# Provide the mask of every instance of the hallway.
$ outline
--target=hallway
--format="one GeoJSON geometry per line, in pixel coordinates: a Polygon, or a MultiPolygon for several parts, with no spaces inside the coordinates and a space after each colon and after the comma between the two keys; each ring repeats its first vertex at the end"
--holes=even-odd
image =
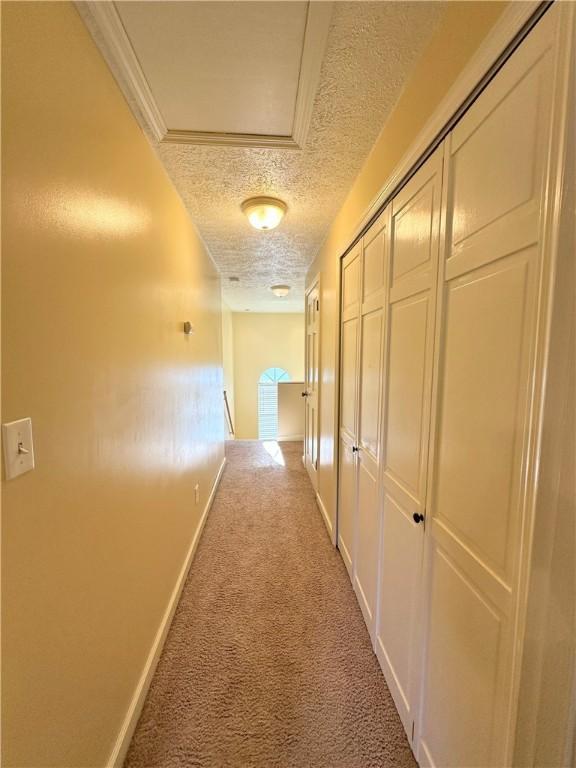
{"type": "Polygon", "coordinates": [[[12,768],[576,768],[576,98],[576,2],[360,0],[275,1],[1,0],[2,171],[1,496],[2,575],[0,765],[12,768]]]}
{"type": "Polygon", "coordinates": [[[342,560],[331,545],[301,460],[302,444],[295,442],[275,443],[239,441],[226,444],[227,464],[125,763],[126,768],[202,766],[353,768],[415,765],[397,713],[380,670],[342,560]]]}

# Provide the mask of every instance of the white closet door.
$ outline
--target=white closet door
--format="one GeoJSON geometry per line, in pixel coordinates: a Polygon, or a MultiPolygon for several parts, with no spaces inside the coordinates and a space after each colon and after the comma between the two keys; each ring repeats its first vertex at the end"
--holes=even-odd
{"type": "Polygon", "coordinates": [[[384,325],[384,305],[387,263],[389,210],[387,209],[378,219],[363,238],[360,323],[359,394],[357,521],[356,556],[354,587],[367,625],[372,637],[375,624],[377,586],[380,491],[379,486],[381,447],[380,423],[384,325]]]}
{"type": "Polygon", "coordinates": [[[342,310],[341,333],[339,466],[338,542],[341,554],[352,579],[355,559],[356,538],[357,462],[358,408],[358,376],[360,313],[361,267],[361,247],[359,243],[342,261],[342,310]]]}
{"type": "Polygon", "coordinates": [[[538,285],[541,266],[541,233],[553,81],[553,9],[545,16],[455,128],[448,142],[449,162],[447,244],[442,262],[440,292],[442,309],[436,345],[440,352],[435,384],[436,419],[428,519],[426,583],[428,606],[425,671],[418,757],[423,766],[509,766],[511,758],[510,729],[514,702],[513,665],[522,540],[526,505],[526,476],[534,372],[538,285]]]}
{"type": "Polygon", "coordinates": [[[318,382],[319,360],[319,288],[317,283],[306,293],[306,346],[305,355],[306,361],[305,384],[305,426],[304,461],[313,486],[317,491],[318,485],[317,475],[318,471],[318,382]]]}
{"type": "Polygon", "coordinates": [[[387,334],[384,396],[383,475],[383,501],[378,625],[376,635],[376,652],[408,736],[412,738],[418,689],[417,648],[418,606],[420,598],[429,435],[435,311],[438,266],[443,152],[441,147],[415,175],[392,202],[389,286],[387,304],[387,334]]]}

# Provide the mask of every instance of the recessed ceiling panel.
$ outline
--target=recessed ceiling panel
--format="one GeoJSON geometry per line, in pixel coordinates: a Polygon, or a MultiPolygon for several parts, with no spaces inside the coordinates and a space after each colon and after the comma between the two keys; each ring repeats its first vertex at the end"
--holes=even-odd
{"type": "MultiPolygon", "coordinates": [[[[215,2],[104,2],[83,0],[76,3],[135,114],[167,170],[222,274],[224,299],[234,311],[304,311],[304,278],[353,182],[445,10],[444,2],[355,2],[215,2]],[[294,74],[287,75],[300,53],[295,123],[290,130],[286,111],[275,105],[267,126],[252,124],[250,98],[262,110],[254,93],[265,89],[256,66],[254,77],[258,87],[251,91],[252,53],[261,62],[266,49],[270,57],[269,84],[284,79],[285,102],[294,101],[294,74]],[[264,232],[253,229],[240,208],[245,199],[260,196],[278,197],[287,204],[286,216],[275,230],[264,232]],[[198,115],[223,116],[234,102],[221,98],[232,82],[246,108],[232,126],[234,134],[216,134],[202,129],[227,127],[219,123],[195,122],[175,136],[172,120],[197,119],[198,115]],[[154,68],[167,81],[176,62],[189,69],[190,79],[180,73],[180,86],[170,84],[175,113],[169,113],[160,93],[151,95],[151,89],[163,90],[151,73],[154,68]],[[265,129],[293,133],[288,139],[279,141],[238,131],[265,129]],[[289,296],[277,298],[269,290],[275,284],[291,285],[289,296]],[[137,29],[140,25],[152,58],[145,60],[137,29]],[[256,35],[256,18],[268,25],[268,34],[256,35]],[[204,107],[196,113],[191,92],[204,107]],[[167,116],[160,116],[156,98],[167,116]],[[242,59],[239,49],[251,54],[242,59]],[[156,21],[155,12],[167,18],[156,21]]],[[[258,120],[269,119],[260,111],[258,120]]]]}
{"type": "Polygon", "coordinates": [[[292,135],[308,7],[308,2],[117,2],[116,6],[126,32],[168,130],[287,136],[292,135]]]}

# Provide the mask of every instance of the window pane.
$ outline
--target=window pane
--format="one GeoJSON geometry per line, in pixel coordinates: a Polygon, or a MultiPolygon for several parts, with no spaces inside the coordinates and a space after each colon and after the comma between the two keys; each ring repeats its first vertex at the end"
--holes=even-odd
{"type": "Polygon", "coordinates": [[[259,439],[273,439],[277,438],[278,420],[277,395],[277,385],[274,383],[260,383],[258,389],[258,410],[259,432],[259,439]]]}
{"type": "Polygon", "coordinates": [[[279,367],[272,367],[265,370],[260,377],[258,387],[258,423],[259,439],[264,440],[273,440],[277,438],[278,424],[278,395],[277,382],[282,381],[290,381],[290,376],[288,372],[279,367]]]}

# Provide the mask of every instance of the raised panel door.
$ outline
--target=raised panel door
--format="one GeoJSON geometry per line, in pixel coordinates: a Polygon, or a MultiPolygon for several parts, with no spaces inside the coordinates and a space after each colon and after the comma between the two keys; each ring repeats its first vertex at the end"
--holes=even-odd
{"type": "Polygon", "coordinates": [[[304,397],[305,405],[304,461],[313,486],[317,491],[318,483],[318,389],[319,357],[319,287],[317,282],[306,294],[306,365],[304,397]]]}
{"type": "Polygon", "coordinates": [[[423,547],[427,463],[429,436],[435,309],[439,247],[443,151],[441,146],[421,168],[392,202],[390,258],[390,284],[385,304],[386,326],[382,475],[384,497],[382,522],[378,617],[375,642],[376,652],[408,736],[412,738],[419,688],[417,657],[421,568],[423,547]]]}
{"type": "Polygon", "coordinates": [[[360,244],[345,256],[341,264],[342,284],[340,366],[340,405],[339,450],[338,525],[337,541],[339,549],[352,580],[354,576],[357,530],[357,470],[356,449],[358,434],[359,348],[360,318],[361,260],[362,254],[360,244]]]}
{"type": "Polygon", "coordinates": [[[360,311],[359,412],[358,459],[357,538],[356,563],[354,585],[360,606],[370,633],[373,638],[377,605],[377,588],[381,489],[380,485],[381,453],[381,399],[383,364],[384,318],[384,307],[388,253],[389,212],[387,208],[363,238],[363,262],[362,299],[360,311]]]}
{"type": "Polygon", "coordinates": [[[520,567],[527,513],[526,486],[538,321],[538,284],[542,261],[542,223],[546,197],[545,182],[549,143],[556,15],[553,7],[519,47],[447,139],[447,244],[440,266],[440,300],[435,377],[435,419],[432,444],[425,587],[429,606],[425,634],[425,668],[417,756],[422,766],[503,766],[511,763],[515,702],[514,663],[521,576],[520,567]]]}

